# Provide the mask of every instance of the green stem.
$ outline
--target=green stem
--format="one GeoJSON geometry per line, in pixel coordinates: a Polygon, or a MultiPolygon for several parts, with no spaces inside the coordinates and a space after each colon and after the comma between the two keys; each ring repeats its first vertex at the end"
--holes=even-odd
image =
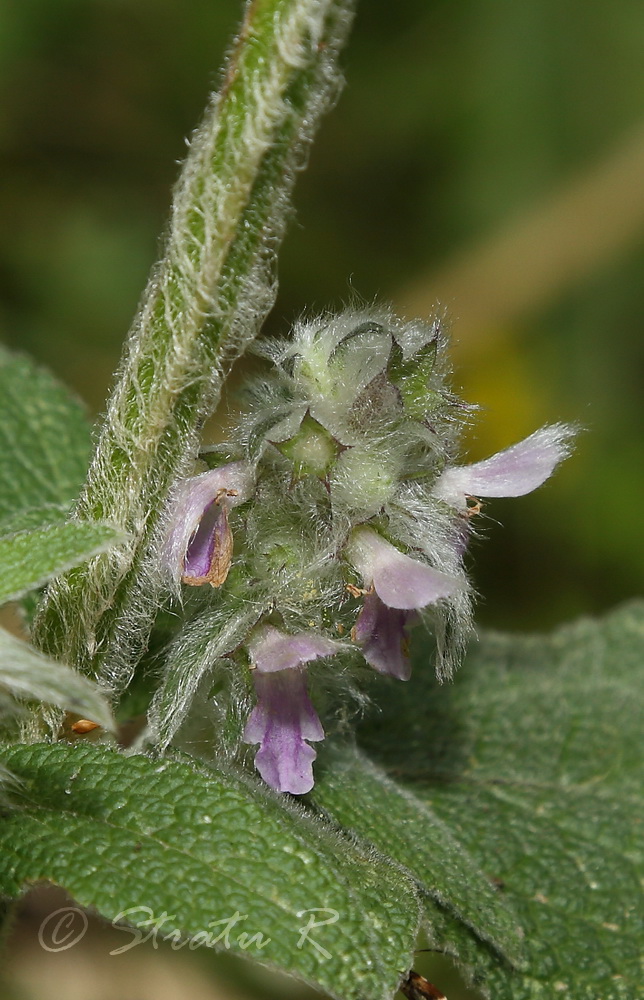
{"type": "Polygon", "coordinates": [[[285,228],[296,171],[301,168],[320,117],[334,100],[341,83],[336,61],[351,24],[354,0],[252,0],[225,74],[223,87],[210,103],[205,122],[192,143],[176,191],[164,256],[153,272],[125,351],[121,368],[76,516],[83,519],[108,521],[130,532],[130,542],[57,579],[48,591],[34,627],[34,638],[44,650],[119,689],[127,683],[148,636],[159,596],[152,567],[157,528],[169,489],[177,477],[190,473],[202,424],[217,402],[223,380],[232,363],[254,337],[274,300],[276,251],[285,228]]]}

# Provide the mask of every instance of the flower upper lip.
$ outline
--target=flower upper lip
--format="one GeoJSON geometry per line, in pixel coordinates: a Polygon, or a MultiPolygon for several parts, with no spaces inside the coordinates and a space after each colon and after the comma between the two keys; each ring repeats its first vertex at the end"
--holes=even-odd
{"type": "Polygon", "coordinates": [[[322,635],[307,632],[291,635],[284,633],[270,625],[265,625],[258,630],[247,645],[253,666],[261,673],[268,673],[298,667],[302,664],[321,657],[333,655],[343,648],[341,644],[322,635]]]}
{"type": "Polygon", "coordinates": [[[350,561],[362,576],[367,586],[373,585],[378,596],[388,607],[406,610],[419,609],[442,598],[451,596],[464,587],[459,578],[440,571],[403,553],[372,529],[364,526],[353,531],[349,542],[347,554],[350,561]]]}
{"type": "Polygon", "coordinates": [[[558,464],[569,455],[576,430],[568,425],[554,424],[540,429],[521,441],[481,461],[467,465],[449,467],[443,471],[434,484],[433,491],[434,495],[460,508],[466,507],[466,496],[483,497],[510,497],[521,496],[531,492],[543,484],[550,476],[558,464]]]}
{"type": "MultiPolygon", "coordinates": [[[[175,593],[179,591],[180,582],[186,574],[186,559],[191,541],[195,539],[202,522],[210,511],[212,524],[206,524],[211,533],[211,540],[216,545],[215,533],[220,532],[222,546],[226,540],[223,534],[227,518],[227,508],[235,506],[246,501],[252,494],[254,479],[252,468],[248,462],[239,461],[227,464],[182,481],[178,486],[170,503],[162,554],[162,562],[166,572],[173,581],[175,593]],[[220,511],[212,509],[219,499],[220,511]]],[[[211,582],[205,573],[203,582],[211,582]]],[[[203,539],[205,549],[209,539],[203,539]]]]}

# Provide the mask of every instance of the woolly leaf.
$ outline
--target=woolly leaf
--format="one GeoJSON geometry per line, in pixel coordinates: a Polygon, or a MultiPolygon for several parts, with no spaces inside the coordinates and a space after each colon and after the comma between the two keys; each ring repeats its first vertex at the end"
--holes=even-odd
{"type": "Polygon", "coordinates": [[[114,729],[114,722],[106,700],[96,685],[72,669],[49,659],[29,645],[0,628],[0,691],[10,693],[14,698],[48,703],[86,717],[109,730],[114,729]]]}
{"type": "Polygon", "coordinates": [[[516,917],[506,905],[503,899],[447,825],[439,819],[430,806],[391,780],[358,751],[346,748],[327,755],[324,772],[316,782],[314,800],[344,826],[358,832],[377,847],[408,868],[424,893],[453,914],[474,932],[475,936],[490,943],[500,954],[516,965],[522,963],[523,937],[516,917]]]}
{"type": "MultiPolygon", "coordinates": [[[[242,642],[265,608],[262,604],[241,600],[232,593],[222,595],[215,605],[204,610],[184,627],[174,641],[170,643],[164,660],[162,676],[148,710],[148,737],[162,752],[167,748],[187,716],[197,691],[206,678],[213,675],[225,656],[242,642]]],[[[227,728],[220,723],[217,731],[218,749],[224,749],[227,728]]]]}
{"type": "Polygon", "coordinates": [[[51,525],[64,523],[68,519],[69,511],[69,506],[60,504],[46,504],[39,507],[26,508],[4,518],[0,522],[0,537],[51,525]]]}
{"type": "Polygon", "coordinates": [[[85,477],[90,447],[89,426],[82,405],[50,374],[37,366],[27,357],[11,353],[0,346],[0,520],[30,508],[41,508],[44,504],[67,505],[74,499],[85,477]]]}
{"type": "MultiPolygon", "coordinates": [[[[66,888],[82,906],[90,906],[110,920],[145,926],[145,920],[161,921],[161,932],[204,943],[204,934],[226,947],[296,975],[343,1000],[391,997],[402,969],[408,968],[418,921],[418,903],[409,879],[372,852],[367,853],[249,781],[221,772],[203,773],[183,762],[156,762],[142,756],[125,757],[102,746],[37,744],[5,748],[4,759],[22,784],[12,799],[26,808],[11,811],[0,826],[0,892],[14,898],[31,882],[47,879],[66,888]],[[330,921],[302,940],[302,930],[311,918],[330,921]],[[249,935],[263,934],[261,951],[249,935]],[[232,920],[227,939],[222,933],[232,920]]],[[[123,946],[132,941],[132,932],[123,930],[123,946]]]]}
{"type": "Polygon", "coordinates": [[[71,522],[62,524],[57,524],[0,538],[0,604],[17,598],[41,585],[54,576],[71,567],[80,564],[96,553],[104,551],[125,537],[108,524],[71,522]]]}
{"type": "MultiPolygon", "coordinates": [[[[437,685],[426,654],[417,654],[413,679],[408,685],[388,685],[379,719],[364,726],[361,741],[406,791],[402,810],[400,790],[378,796],[379,822],[345,805],[347,822],[426,882],[428,846],[436,835],[430,822],[424,838],[418,832],[428,809],[443,822],[516,913],[525,933],[527,967],[520,972],[501,962],[446,910],[433,905],[427,910],[432,944],[456,955],[482,990],[496,1000],[533,1000],[560,995],[572,1000],[631,1000],[639,991],[638,939],[641,898],[642,851],[637,836],[637,803],[641,801],[641,703],[639,674],[644,653],[644,605],[637,603],[619,609],[600,621],[583,620],[546,636],[510,636],[488,633],[472,651],[453,685],[437,685]],[[387,833],[386,812],[401,818],[387,833]]],[[[488,922],[486,937],[492,939],[493,922],[488,922]]]]}

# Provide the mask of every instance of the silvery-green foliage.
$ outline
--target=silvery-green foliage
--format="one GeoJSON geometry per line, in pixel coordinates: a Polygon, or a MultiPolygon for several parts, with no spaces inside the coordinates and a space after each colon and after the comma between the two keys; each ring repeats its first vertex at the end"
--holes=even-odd
{"type": "MultiPolygon", "coordinates": [[[[441,321],[400,321],[387,308],[355,308],[299,322],[290,339],[264,343],[257,348],[268,364],[262,378],[245,387],[245,413],[224,445],[201,451],[206,471],[196,461],[202,424],[236,355],[254,338],[274,296],[274,257],[288,215],[288,196],[322,112],[338,91],[337,56],[351,20],[352,0],[254,0],[233,51],[221,91],[195,136],[176,193],[163,262],[154,270],[126,350],[84,493],[64,522],[84,468],[89,433],[77,404],[27,361],[0,353],[0,458],[12,455],[19,472],[0,462],[0,565],[5,597],[27,595],[60,570],[35,626],[37,642],[118,691],[130,680],[159,604],[175,624],[160,663],[143,742],[165,750],[181,730],[193,757],[158,761],[98,745],[5,746],[0,788],[12,806],[0,829],[0,893],[16,899],[32,881],[51,879],[73,893],[80,903],[116,920],[123,906],[167,911],[175,940],[195,942],[234,898],[274,939],[274,952],[263,959],[341,997],[388,998],[409,965],[422,906],[429,941],[457,959],[469,976],[493,996],[529,1000],[563,991],[576,1000],[631,1000],[639,979],[635,960],[636,845],[621,833],[633,827],[635,729],[632,677],[641,657],[641,609],[598,624],[583,623],[548,640],[487,637],[453,688],[437,688],[423,646],[411,685],[396,685],[376,724],[361,727],[363,743],[381,766],[354,751],[352,714],[366,704],[370,669],[408,681],[407,628],[421,618],[434,633],[439,679],[452,675],[471,630],[471,588],[462,564],[479,506],[478,497],[521,496],[541,485],[569,452],[573,429],[556,424],[474,465],[458,465],[461,432],[473,409],[453,395],[441,321]],[[303,951],[293,935],[294,920],[314,902],[338,908],[328,965],[303,951]],[[309,793],[313,785],[312,746],[325,736],[318,713],[348,739],[331,745],[321,768],[317,793],[301,805],[274,794],[246,771],[242,745],[261,745],[254,762],[265,782],[280,792],[309,793]]],[[[55,733],[64,709],[88,716],[108,730],[114,727],[102,690],[69,667],[0,631],[0,722],[7,734],[20,707],[33,700],[49,705],[47,721],[55,733]]],[[[43,717],[26,719],[22,737],[34,740],[43,717]]]]}
{"type": "Polygon", "coordinates": [[[48,880],[64,888],[81,906],[90,908],[115,925],[119,948],[137,939],[133,928],[141,928],[141,940],[157,927],[153,940],[185,953],[204,948],[224,950],[284,971],[338,1000],[390,1000],[403,969],[409,965],[420,918],[420,906],[413,880],[371,847],[356,847],[354,840],[232,770],[204,769],[188,757],[160,763],[142,755],[126,757],[104,746],[72,746],[62,743],[12,747],[6,757],[19,783],[11,810],[0,825],[0,894],[15,900],[27,884],[48,880]],[[322,950],[300,936],[312,916],[323,922],[311,936],[322,950]]]}
{"type": "Polygon", "coordinates": [[[28,732],[30,727],[30,716],[26,709],[28,702],[43,703],[86,717],[109,731],[114,730],[115,724],[107,700],[95,684],[78,672],[45,656],[27,643],[15,637],[4,629],[0,629],[0,728],[7,732],[15,728],[16,721],[21,721],[28,732]]]}
{"type": "Polygon", "coordinates": [[[0,346],[0,534],[7,534],[59,520],[69,508],[83,481],[90,453],[90,429],[84,408],[78,399],[50,373],[40,367],[31,359],[0,346]]]}
{"type": "MultiPolygon", "coordinates": [[[[17,600],[22,611],[32,610],[40,587],[55,576],[124,540],[123,533],[102,522],[84,523],[68,519],[69,507],[82,479],[87,461],[91,434],[83,407],[64,385],[25,356],[0,348],[0,605],[17,600]]],[[[38,712],[52,712],[59,719],[66,710],[86,717],[110,731],[115,723],[103,693],[96,685],[69,667],[46,656],[4,629],[0,629],[0,728],[4,738],[28,737],[38,730],[38,712]]],[[[0,782],[7,778],[4,770],[0,772],[0,782]]]]}
{"type": "MultiPolygon", "coordinates": [[[[0,605],[17,599],[34,590],[58,574],[87,560],[98,553],[106,551],[125,539],[122,531],[115,530],[112,526],[98,522],[86,523],[75,521],[64,521],[59,512],[56,521],[52,520],[54,508],[48,508],[47,514],[43,511],[28,511],[29,515],[51,518],[48,522],[32,529],[0,534],[0,605]]],[[[21,515],[21,521],[26,524],[27,516],[21,515]]]]}

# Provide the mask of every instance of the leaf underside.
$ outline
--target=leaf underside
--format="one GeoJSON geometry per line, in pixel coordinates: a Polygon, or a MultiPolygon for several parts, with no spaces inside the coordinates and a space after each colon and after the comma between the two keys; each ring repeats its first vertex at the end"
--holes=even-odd
{"type": "MultiPolygon", "coordinates": [[[[85,476],[90,450],[90,429],[83,406],[56,378],[23,355],[12,353],[0,346],[0,522],[34,508],[42,508],[49,505],[68,507],[77,494],[85,476]]],[[[38,522],[29,521],[10,530],[35,527],[38,522]]]]}
{"type": "Polygon", "coordinates": [[[124,538],[123,533],[108,525],[97,523],[68,522],[53,524],[0,538],[0,604],[16,599],[45,583],[54,576],[86,560],[124,538]]]}
{"type": "Polygon", "coordinates": [[[57,706],[89,719],[108,730],[114,729],[115,725],[106,697],[89,679],[68,667],[51,660],[26,643],[0,628],[0,700],[5,699],[4,715],[15,715],[17,706],[10,699],[39,702],[57,706]]]}

